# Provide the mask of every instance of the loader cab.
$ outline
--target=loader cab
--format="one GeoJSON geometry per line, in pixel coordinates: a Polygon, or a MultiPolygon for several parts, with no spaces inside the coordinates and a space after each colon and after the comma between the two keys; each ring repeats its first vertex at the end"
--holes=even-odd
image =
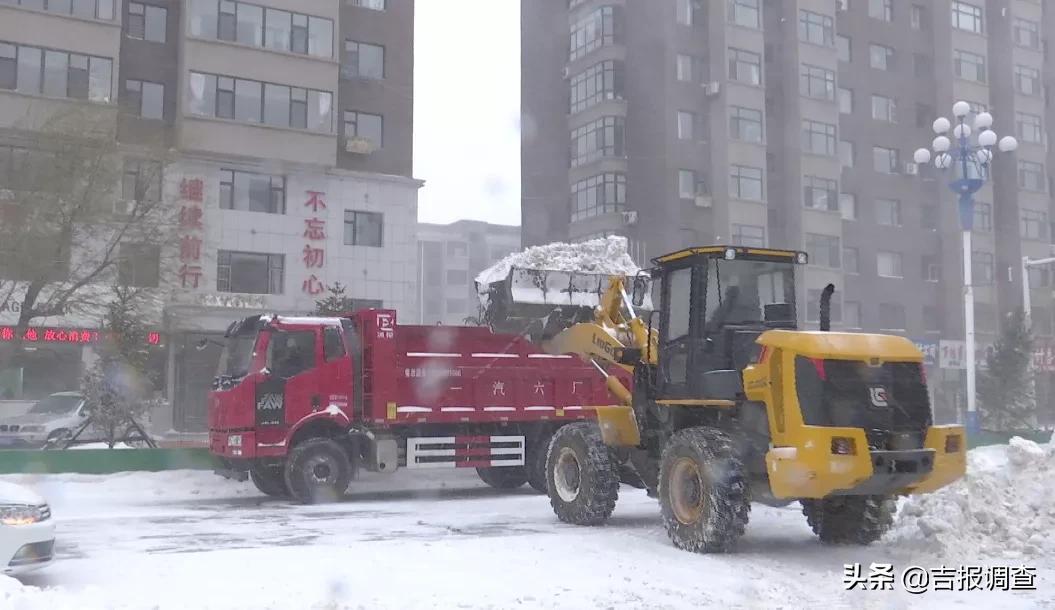
{"type": "Polygon", "coordinates": [[[795,300],[795,275],[797,266],[806,264],[808,256],[804,252],[724,246],[712,246],[686,249],[654,259],[653,284],[658,293],[659,339],[659,355],[656,388],[658,397],[665,399],[735,399],[742,391],[741,371],[754,357],[758,349],[755,338],[769,328],[794,329],[796,325],[795,300]]]}

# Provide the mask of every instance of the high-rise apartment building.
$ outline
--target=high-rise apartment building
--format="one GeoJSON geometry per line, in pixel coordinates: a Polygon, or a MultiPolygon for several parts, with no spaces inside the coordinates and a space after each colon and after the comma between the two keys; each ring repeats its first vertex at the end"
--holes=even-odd
{"type": "MultiPolygon", "coordinates": [[[[819,292],[830,281],[838,287],[833,307],[834,327],[899,333],[913,338],[928,351],[938,418],[953,419],[962,401],[963,284],[960,228],[954,199],[945,184],[953,177],[912,163],[912,151],[930,144],[932,121],[961,99],[972,103],[972,113],[991,110],[999,135],[1016,135],[1021,145],[1015,154],[996,153],[991,182],[977,195],[973,251],[979,360],[997,335],[1002,314],[1021,305],[1020,257],[1047,257],[1052,251],[1049,127],[1055,119],[1048,96],[1055,64],[1045,58],[1055,13],[1037,0],[738,0],[700,1],[551,0],[522,3],[523,237],[525,245],[614,233],[628,236],[636,250],[655,256],[689,244],[723,243],[805,249],[811,258],[797,297],[801,322],[816,323],[819,292]]],[[[1048,355],[1052,332],[1052,274],[1036,270],[1032,303],[1040,353],[1048,355]]],[[[1055,359],[1038,357],[1041,400],[1047,400],[1055,359]]]]}
{"type": "MultiPolygon", "coordinates": [[[[17,202],[17,162],[33,148],[34,130],[53,113],[74,108],[112,126],[125,158],[125,182],[136,185],[140,153],[167,150],[163,171],[149,189],[115,187],[114,214],[121,213],[126,198],[152,193],[178,210],[179,226],[171,244],[130,244],[121,264],[136,284],[157,295],[161,304],[151,320],[166,351],[166,393],[173,410],[154,423],[161,429],[204,430],[205,395],[216,367],[218,348],[194,349],[200,338],[220,336],[231,321],[257,312],[308,313],[336,281],[355,302],[394,308],[406,320],[417,321],[417,191],[421,183],[411,178],[414,0],[269,0],[260,2],[225,0],[4,0],[0,2],[0,186],[17,202]]],[[[69,341],[48,348],[61,351],[46,375],[0,375],[14,397],[35,398],[50,391],[76,389],[92,347],[69,341]]],[[[33,322],[60,329],[92,329],[99,322],[74,313],[33,322]]],[[[20,295],[17,288],[0,307],[0,324],[13,325],[20,295]]]]}

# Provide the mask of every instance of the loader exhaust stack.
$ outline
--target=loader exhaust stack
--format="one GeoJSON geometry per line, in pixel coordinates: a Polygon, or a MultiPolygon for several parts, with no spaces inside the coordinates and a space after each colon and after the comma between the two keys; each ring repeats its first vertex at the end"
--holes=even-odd
{"type": "Polygon", "coordinates": [[[819,330],[826,332],[830,331],[830,317],[831,301],[835,288],[833,284],[828,284],[824,289],[820,297],[819,310],[819,330]]]}

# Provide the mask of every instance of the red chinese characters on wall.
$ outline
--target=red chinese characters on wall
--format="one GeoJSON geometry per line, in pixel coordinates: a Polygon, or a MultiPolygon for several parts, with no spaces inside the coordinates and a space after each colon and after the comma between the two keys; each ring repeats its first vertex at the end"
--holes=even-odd
{"type": "Polygon", "coordinates": [[[324,283],[318,276],[322,271],[312,272],[313,269],[323,269],[325,264],[325,251],[322,243],[326,238],[326,220],[319,218],[320,212],[326,210],[327,206],[324,199],[325,193],[320,191],[307,190],[308,198],[303,207],[311,209],[312,217],[305,219],[305,228],[303,236],[307,241],[302,251],[302,258],[305,268],[309,274],[302,284],[302,292],[311,295],[319,295],[324,289],[324,283]]]}
{"type": "MultiPolygon", "coordinates": [[[[97,330],[68,328],[30,328],[25,330],[22,336],[23,341],[29,343],[41,343],[94,344],[108,339],[108,335],[102,334],[97,330]]],[[[9,326],[0,327],[0,342],[10,342],[15,340],[16,334],[16,328],[9,326]]],[[[146,344],[154,346],[162,345],[162,334],[158,331],[149,331],[146,337],[146,344]]]]}
{"type": "Polygon", "coordinates": [[[180,241],[179,256],[180,265],[178,275],[182,288],[198,288],[203,275],[203,269],[201,265],[203,222],[204,181],[200,178],[183,178],[180,184],[180,197],[182,201],[179,216],[180,241]]]}

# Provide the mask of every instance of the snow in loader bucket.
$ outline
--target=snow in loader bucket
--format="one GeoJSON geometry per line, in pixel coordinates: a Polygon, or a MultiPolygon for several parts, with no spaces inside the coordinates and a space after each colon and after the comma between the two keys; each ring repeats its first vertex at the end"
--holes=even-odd
{"type": "MultiPolygon", "coordinates": [[[[619,276],[607,273],[512,267],[504,279],[485,285],[476,284],[484,310],[484,318],[493,329],[502,332],[532,332],[531,325],[537,323],[538,331],[547,336],[575,322],[592,319],[594,308],[600,305],[602,296],[608,288],[611,278],[619,276]]],[[[638,313],[652,311],[651,290],[651,278],[644,274],[624,275],[627,294],[638,313]]]]}

